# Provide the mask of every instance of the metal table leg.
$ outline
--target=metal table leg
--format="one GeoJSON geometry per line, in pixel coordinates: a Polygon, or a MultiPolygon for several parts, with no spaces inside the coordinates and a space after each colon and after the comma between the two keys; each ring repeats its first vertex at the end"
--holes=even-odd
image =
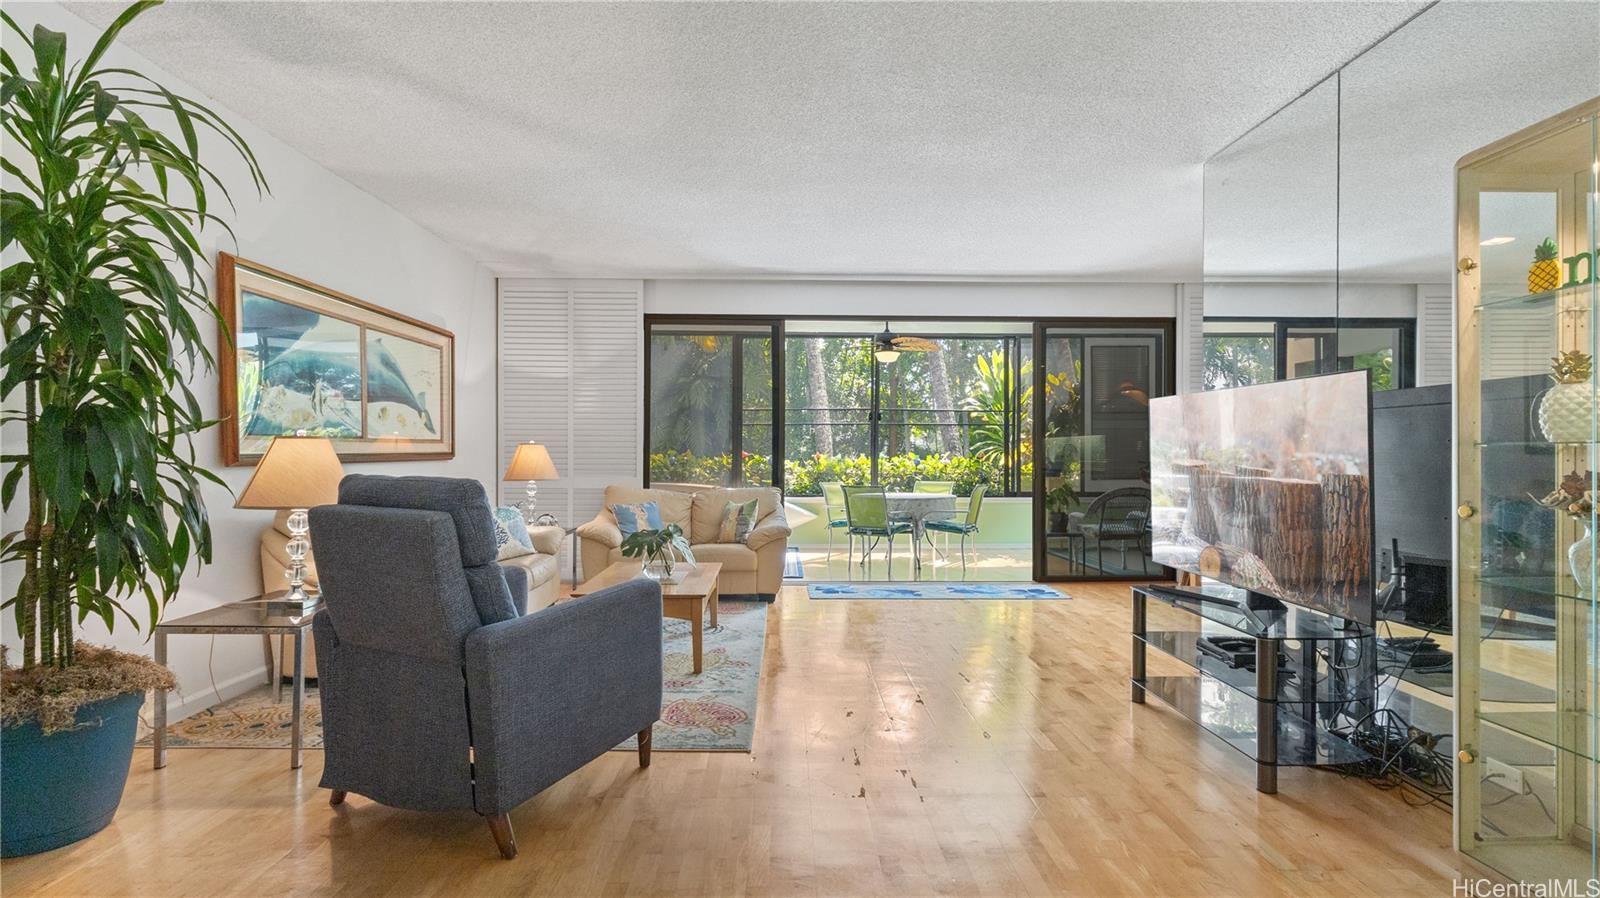
{"type": "Polygon", "coordinates": [[[300,769],[301,763],[303,729],[302,724],[302,712],[304,700],[304,650],[305,628],[297,629],[294,635],[293,687],[292,700],[292,739],[290,765],[291,769],[300,769]]]}
{"type": "Polygon", "coordinates": [[[1146,648],[1147,608],[1145,595],[1135,590],[1132,595],[1132,643],[1131,702],[1140,704],[1145,703],[1145,693],[1143,685],[1146,681],[1146,648]]]}
{"type": "Polygon", "coordinates": [[[1280,640],[1257,636],[1256,641],[1257,736],[1257,790],[1266,794],[1276,793],[1278,752],[1276,718],[1277,714],[1278,674],[1280,640]]]}
{"type": "MultiPolygon", "coordinates": [[[[158,769],[164,768],[166,763],[167,693],[165,689],[156,689],[154,696],[155,705],[153,710],[154,730],[152,735],[153,753],[153,768],[158,769]]],[[[164,667],[167,662],[167,634],[157,629],[154,640],[154,659],[157,664],[164,667]]]]}

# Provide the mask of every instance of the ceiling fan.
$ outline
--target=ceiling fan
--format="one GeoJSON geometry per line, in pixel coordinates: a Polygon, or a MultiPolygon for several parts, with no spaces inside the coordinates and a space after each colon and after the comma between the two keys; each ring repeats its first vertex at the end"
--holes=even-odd
{"type": "Polygon", "coordinates": [[[889,328],[887,320],[884,329],[874,339],[873,354],[878,361],[885,364],[894,362],[902,352],[940,352],[940,345],[925,338],[909,336],[896,336],[889,328]]]}

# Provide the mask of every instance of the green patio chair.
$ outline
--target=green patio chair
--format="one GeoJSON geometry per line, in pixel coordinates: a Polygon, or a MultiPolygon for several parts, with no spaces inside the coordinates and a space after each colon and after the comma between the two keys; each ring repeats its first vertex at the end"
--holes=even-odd
{"type": "Polygon", "coordinates": [[[848,527],[847,564],[853,553],[853,541],[858,535],[864,539],[864,548],[861,564],[866,565],[869,561],[871,553],[880,539],[888,540],[887,554],[890,580],[893,574],[893,554],[894,536],[913,533],[911,522],[891,519],[888,512],[887,497],[882,487],[872,486],[844,486],[848,527]],[[865,541],[869,538],[873,541],[869,545],[865,541]]]}
{"type": "Polygon", "coordinates": [[[839,482],[823,482],[820,484],[824,500],[824,504],[828,537],[828,560],[832,562],[834,534],[836,529],[847,529],[849,525],[843,484],[839,482]]]}
{"type": "Polygon", "coordinates": [[[978,523],[982,504],[988,486],[979,483],[972,491],[965,517],[958,519],[932,519],[924,521],[925,530],[941,532],[947,535],[960,534],[960,548],[963,576],[967,566],[967,539],[969,534],[974,536],[980,532],[978,523]]]}
{"type": "MultiPolygon", "coordinates": [[[[953,495],[955,491],[955,481],[929,480],[914,480],[912,492],[916,493],[939,494],[949,493],[953,495]]],[[[944,554],[933,541],[932,533],[925,529],[923,534],[929,545],[942,557],[944,554]]]]}

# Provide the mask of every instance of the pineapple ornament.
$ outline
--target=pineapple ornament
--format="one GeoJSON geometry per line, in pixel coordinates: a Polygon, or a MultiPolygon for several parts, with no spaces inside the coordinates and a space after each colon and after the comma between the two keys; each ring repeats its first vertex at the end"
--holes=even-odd
{"type": "Polygon", "coordinates": [[[1591,435],[1591,420],[1596,404],[1597,396],[1592,379],[1592,357],[1580,351],[1567,351],[1552,359],[1551,374],[1554,384],[1540,395],[1537,407],[1537,418],[1540,431],[1547,441],[1554,443],[1589,443],[1591,435]]]}
{"type": "Polygon", "coordinates": [[[1537,294],[1556,289],[1560,281],[1559,249],[1551,238],[1547,238],[1535,248],[1534,261],[1529,270],[1527,285],[1529,294],[1537,294]]]}

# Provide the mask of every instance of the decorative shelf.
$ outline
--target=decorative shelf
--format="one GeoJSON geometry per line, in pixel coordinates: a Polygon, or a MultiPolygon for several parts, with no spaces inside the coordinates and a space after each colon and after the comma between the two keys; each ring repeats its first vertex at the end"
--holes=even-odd
{"type": "MultiPolygon", "coordinates": [[[[1537,293],[1495,298],[1481,302],[1475,307],[1478,311],[1512,309],[1543,309],[1553,313],[1557,311],[1558,300],[1564,296],[1576,297],[1589,292],[1592,288],[1588,283],[1554,289],[1537,293]]],[[[1582,311],[1586,313],[1589,309],[1584,308],[1569,311],[1582,311]]]]}
{"type": "Polygon", "coordinates": [[[1480,710],[1479,720],[1535,741],[1547,747],[1592,761],[1600,761],[1600,753],[1596,752],[1593,739],[1596,717],[1592,714],[1580,711],[1502,711],[1480,710]],[[1571,736],[1561,737],[1561,731],[1566,731],[1571,736]]]}

